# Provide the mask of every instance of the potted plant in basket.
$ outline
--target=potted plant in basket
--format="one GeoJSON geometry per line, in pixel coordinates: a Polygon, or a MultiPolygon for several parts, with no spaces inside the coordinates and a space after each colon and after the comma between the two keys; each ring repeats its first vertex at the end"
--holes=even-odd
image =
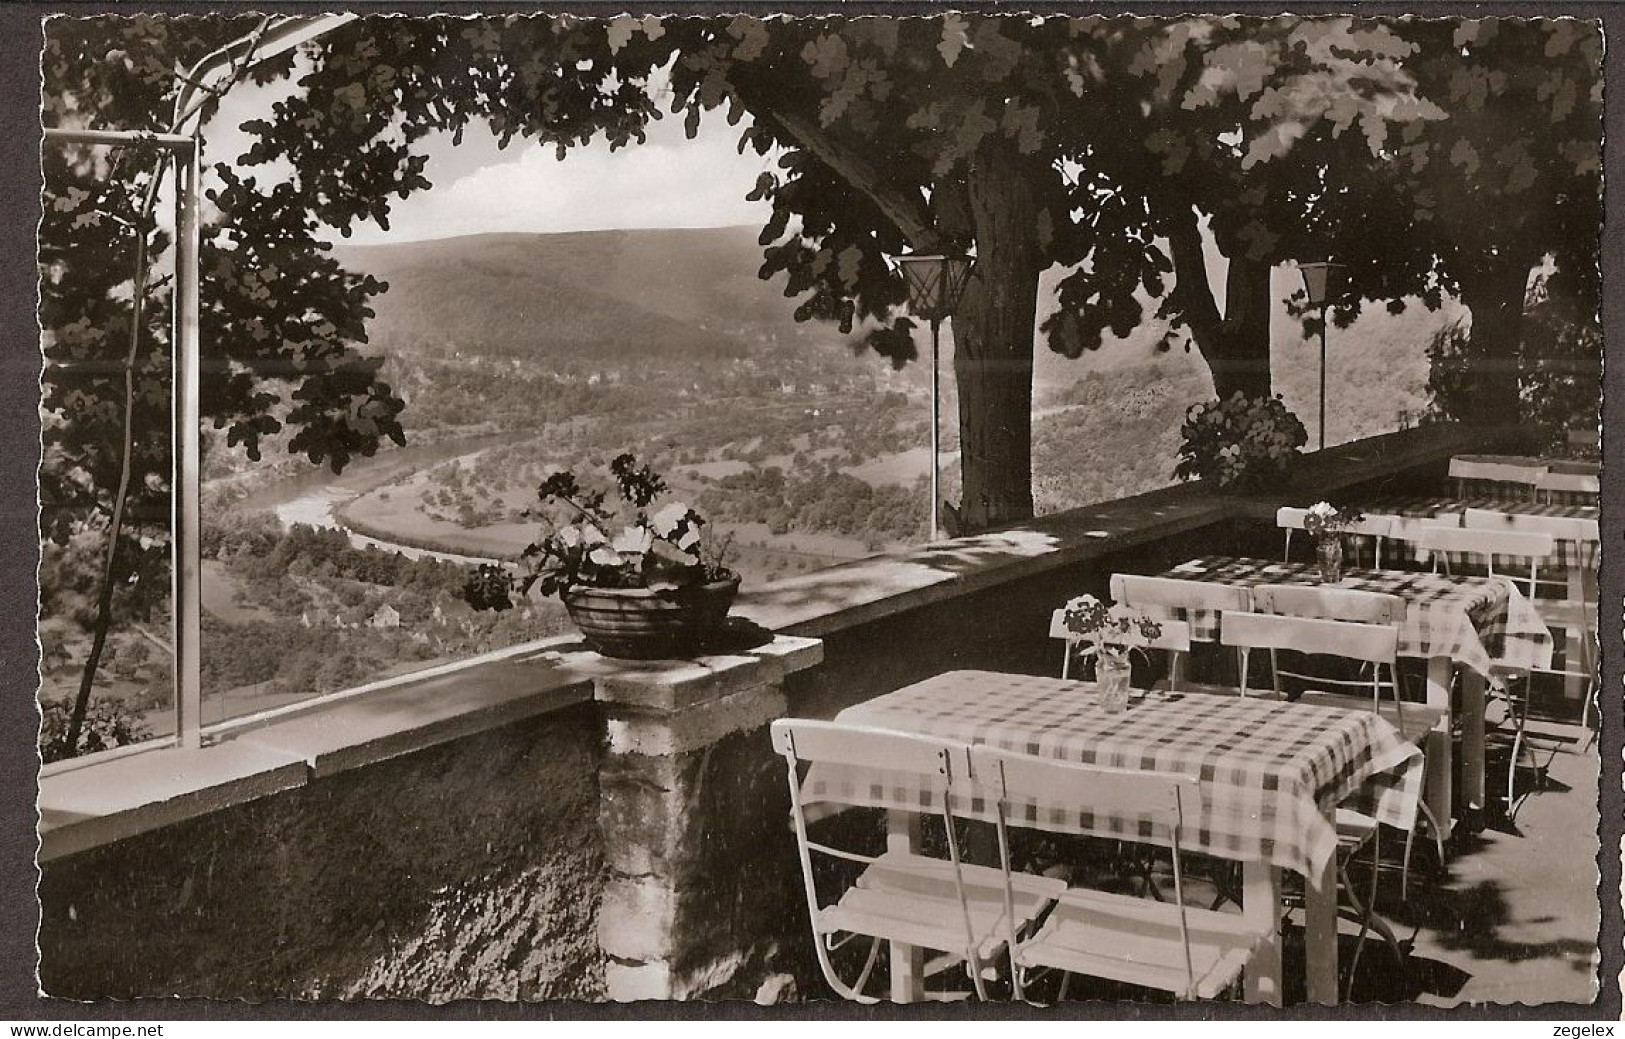
{"type": "Polygon", "coordinates": [[[1142,652],[1163,635],[1161,624],[1155,618],[1133,612],[1122,606],[1109,606],[1092,595],[1087,594],[1070,600],[1065,606],[1063,618],[1066,629],[1087,642],[1082,654],[1095,660],[1096,680],[1103,708],[1109,713],[1119,713],[1127,707],[1131,669],[1129,655],[1133,650],[1142,652]]]}
{"type": "Polygon", "coordinates": [[[544,535],[520,556],[529,569],[519,583],[526,593],[535,585],[544,594],[557,594],[591,647],[606,655],[636,660],[692,656],[723,630],[741,577],[723,564],[729,542],[705,536],[706,520],[689,505],[674,501],[655,508],[656,499],[667,489],[663,478],[629,454],[621,454],[609,466],[621,504],[609,507],[606,492],[583,490],[572,471],[553,473],[538,488],[544,535]]]}
{"type": "Polygon", "coordinates": [[[1302,422],[1287,408],[1279,396],[1250,398],[1238,391],[1226,399],[1192,404],[1181,429],[1181,444],[1175,474],[1180,479],[1209,479],[1219,488],[1230,490],[1259,490],[1284,483],[1308,438],[1302,422]]]}
{"type": "Polygon", "coordinates": [[[1304,530],[1315,539],[1317,561],[1323,583],[1336,583],[1342,579],[1344,549],[1342,535],[1360,516],[1351,510],[1340,510],[1326,501],[1321,501],[1307,509],[1304,518],[1304,530]]]}

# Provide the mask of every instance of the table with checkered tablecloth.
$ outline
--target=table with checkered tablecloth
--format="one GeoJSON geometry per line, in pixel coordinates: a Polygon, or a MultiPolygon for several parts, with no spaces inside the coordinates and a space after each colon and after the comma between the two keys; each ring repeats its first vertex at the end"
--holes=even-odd
{"type": "MultiPolygon", "coordinates": [[[[1599,521],[1600,509],[1594,505],[1554,502],[1511,501],[1494,497],[1409,496],[1376,499],[1359,505],[1357,510],[1364,516],[1390,516],[1405,520],[1452,519],[1459,524],[1463,515],[1470,509],[1482,510],[1514,516],[1530,516],[1599,521]]],[[[1539,561],[1541,570],[1567,570],[1571,565],[1595,566],[1596,542],[1578,545],[1566,539],[1558,539],[1552,555],[1539,561]]],[[[1458,568],[1470,562],[1458,553],[1445,553],[1451,568],[1458,568]]],[[[1411,545],[1406,538],[1393,538],[1389,544],[1411,545]]],[[[1408,554],[1413,559],[1425,554],[1412,549],[1408,554]]]]}
{"type": "MultiPolygon", "coordinates": [[[[1446,658],[1483,676],[1489,676],[1492,662],[1512,668],[1550,668],[1553,645],[1552,635],[1531,603],[1506,579],[1349,568],[1334,587],[1398,595],[1407,603],[1407,615],[1399,634],[1399,656],[1417,658],[1446,658]]],[[[1216,556],[1190,560],[1167,571],[1161,576],[1249,587],[1265,584],[1321,584],[1318,565],[1216,556]]],[[[1212,641],[1218,639],[1219,619],[1214,611],[1177,611],[1191,626],[1191,638],[1212,641]]]]}
{"type": "MultiPolygon", "coordinates": [[[[1311,876],[1335,854],[1337,840],[1330,808],[1357,793],[1378,819],[1408,831],[1414,822],[1421,777],[1421,754],[1374,712],[1288,703],[1270,699],[1151,693],[1121,713],[1109,714],[1099,705],[1093,684],[1054,678],[975,671],[945,673],[841,711],[838,722],[934,736],[1103,767],[1185,774],[1201,779],[1202,814],[1182,829],[1182,847],[1234,861],[1261,861],[1311,876]]],[[[820,765],[810,771],[802,787],[805,801],[917,811],[940,811],[933,788],[902,774],[820,765]]],[[[1012,804],[1012,819],[1043,830],[1167,844],[1148,822],[1098,804],[1012,804]]],[[[952,805],[956,817],[991,820],[993,807],[974,785],[952,805]]]]}
{"type": "MultiPolygon", "coordinates": [[[[1458,489],[1466,488],[1491,493],[1503,498],[1527,500],[1535,493],[1534,485],[1539,477],[1546,473],[1596,477],[1600,474],[1600,464],[1593,460],[1511,455],[1470,454],[1457,456],[1453,460],[1497,467],[1507,473],[1507,479],[1486,479],[1471,477],[1458,480],[1458,489]]],[[[1597,494],[1586,491],[1546,491],[1538,492],[1550,500],[1569,504],[1596,505],[1597,494]]]]}

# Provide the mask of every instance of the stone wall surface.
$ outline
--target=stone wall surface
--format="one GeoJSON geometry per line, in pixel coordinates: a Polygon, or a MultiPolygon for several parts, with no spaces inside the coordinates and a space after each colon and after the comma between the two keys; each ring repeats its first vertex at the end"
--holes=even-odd
{"type": "Polygon", "coordinates": [[[307,786],[46,864],[42,872],[41,983],[48,994],[79,1000],[177,995],[235,999],[388,997],[430,1000],[603,998],[603,974],[594,929],[604,870],[598,822],[599,723],[587,704],[313,782],[307,786]]]}

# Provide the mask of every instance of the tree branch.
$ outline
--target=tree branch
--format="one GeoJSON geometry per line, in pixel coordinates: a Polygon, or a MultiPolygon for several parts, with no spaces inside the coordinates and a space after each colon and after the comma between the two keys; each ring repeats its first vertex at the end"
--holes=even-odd
{"type": "Polygon", "coordinates": [[[1200,344],[1213,341],[1221,332],[1222,322],[1207,279],[1206,262],[1199,225],[1193,207],[1186,205],[1164,219],[1163,224],[1169,242],[1175,269],[1176,282],[1173,291],[1178,303],[1182,319],[1200,344]]]}
{"type": "Polygon", "coordinates": [[[798,115],[768,108],[757,112],[774,122],[801,147],[826,164],[854,188],[869,198],[915,248],[928,250],[937,247],[939,235],[923,201],[893,189],[866,159],[839,143],[812,121],[798,115]]]}

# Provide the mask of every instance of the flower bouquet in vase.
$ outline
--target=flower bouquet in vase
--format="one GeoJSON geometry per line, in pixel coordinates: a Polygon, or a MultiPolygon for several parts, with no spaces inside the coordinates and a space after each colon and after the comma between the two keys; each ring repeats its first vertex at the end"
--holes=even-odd
{"type": "Polygon", "coordinates": [[[1326,501],[1321,501],[1310,507],[1304,516],[1304,529],[1316,542],[1316,556],[1322,583],[1334,584],[1342,580],[1344,551],[1343,533],[1360,517],[1350,510],[1340,510],[1326,501]]]}
{"type": "Polygon", "coordinates": [[[1126,709],[1129,697],[1131,670],[1130,653],[1137,650],[1143,652],[1163,636],[1161,624],[1154,618],[1133,612],[1124,607],[1104,603],[1092,595],[1084,595],[1067,602],[1063,616],[1066,629],[1085,643],[1082,655],[1095,660],[1095,679],[1103,709],[1108,713],[1119,713],[1126,709]]]}

